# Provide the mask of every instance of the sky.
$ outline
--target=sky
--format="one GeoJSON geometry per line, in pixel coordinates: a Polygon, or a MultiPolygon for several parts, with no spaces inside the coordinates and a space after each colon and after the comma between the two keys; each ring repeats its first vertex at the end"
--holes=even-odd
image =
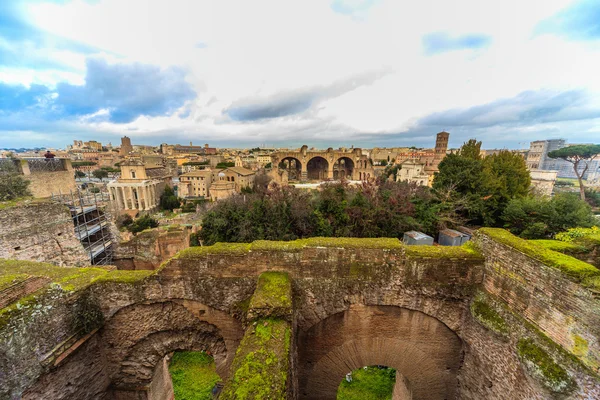
{"type": "Polygon", "coordinates": [[[209,0],[0,0],[0,148],[23,147],[63,147],[76,139],[118,143],[124,134],[135,144],[186,143],[224,147],[270,146],[361,147],[433,146],[436,132],[450,131],[450,147],[457,147],[472,137],[482,141],[484,148],[526,148],[532,140],[563,138],[572,143],[600,143],[600,0],[429,0],[409,1],[387,0],[209,0]]]}

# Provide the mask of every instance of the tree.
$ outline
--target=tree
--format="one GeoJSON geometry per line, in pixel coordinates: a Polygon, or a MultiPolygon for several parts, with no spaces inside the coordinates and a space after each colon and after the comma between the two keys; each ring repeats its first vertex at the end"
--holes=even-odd
{"type": "Polygon", "coordinates": [[[527,196],[530,189],[531,180],[529,171],[527,168],[525,160],[519,154],[505,150],[489,156],[483,160],[483,182],[482,193],[485,200],[483,211],[484,222],[488,225],[495,225],[500,219],[501,215],[509,202],[515,198],[521,198],[527,196]]]}
{"type": "Polygon", "coordinates": [[[483,161],[480,155],[480,149],[481,143],[474,140],[468,140],[456,154],[449,154],[442,160],[438,166],[438,172],[434,175],[433,189],[438,195],[445,194],[451,194],[451,198],[446,198],[446,201],[461,203],[462,213],[467,220],[476,223],[482,223],[485,195],[481,192],[484,185],[483,161]]]}
{"type": "Polygon", "coordinates": [[[92,172],[92,175],[96,178],[101,180],[108,177],[108,171],[101,169],[97,169],[92,172]]]}
{"type": "Polygon", "coordinates": [[[30,181],[27,180],[19,173],[13,163],[0,163],[0,201],[14,200],[20,197],[31,196],[31,194],[28,188],[30,181]]]}
{"type": "Polygon", "coordinates": [[[594,145],[580,145],[568,146],[548,153],[548,157],[558,159],[556,158],[562,159],[573,164],[573,168],[579,182],[580,188],[580,198],[585,201],[585,188],[583,182],[583,177],[588,171],[590,161],[600,154],[600,144],[596,144],[594,145]],[[580,171],[580,165],[584,166],[580,171]]]}
{"type": "Polygon", "coordinates": [[[173,190],[170,186],[166,186],[164,191],[160,198],[160,206],[163,210],[167,210],[171,211],[176,208],[180,207],[180,202],[178,198],[175,194],[173,190]]]}
{"type": "Polygon", "coordinates": [[[597,223],[589,205],[572,193],[560,193],[551,198],[543,197],[527,197],[514,199],[509,202],[502,215],[505,227],[515,234],[528,239],[551,238],[557,233],[576,227],[590,227],[597,223]]]}
{"type": "Polygon", "coordinates": [[[82,178],[86,176],[86,174],[84,172],[77,170],[75,172],[75,178],[82,178]]]}

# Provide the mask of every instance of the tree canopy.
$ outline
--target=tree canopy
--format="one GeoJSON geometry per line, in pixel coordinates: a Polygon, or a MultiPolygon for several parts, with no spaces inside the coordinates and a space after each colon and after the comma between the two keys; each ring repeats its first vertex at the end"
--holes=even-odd
{"type": "Polygon", "coordinates": [[[590,161],[600,154],[600,144],[592,144],[590,145],[576,145],[564,147],[560,149],[549,152],[548,157],[556,159],[562,159],[573,164],[574,171],[579,181],[580,187],[580,196],[583,201],[586,197],[583,179],[589,167],[589,161],[590,161]],[[583,161],[584,168],[579,167],[583,161]]]}

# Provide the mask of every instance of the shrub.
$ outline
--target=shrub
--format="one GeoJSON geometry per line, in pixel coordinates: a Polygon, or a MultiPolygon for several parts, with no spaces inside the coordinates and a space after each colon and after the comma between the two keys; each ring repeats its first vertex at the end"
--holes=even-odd
{"type": "Polygon", "coordinates": [[[0,167],[0,201],[4,201],[13,200],[20,197],[31,196],[29,188],[30,181],[26,180],[23,176],[19,174],[15,167],[11,164],[2,164],[0,167]]]}
{"type": "Polygon", "coordinates": [[[117,227],[120,228],[126,227],[132,224],[134,222],[133,221],[132,217],[128,214],[122,214],[117,217],[116,222],[117,227]]]}
{"type": "Polygon", "coordinates": [[[145,215],[137,219],[127,226],[127,229],[132,233],[137,233],[142,231],[146,229],[158,227],[158,223],[155,219],[148,215],[145,215]]]}

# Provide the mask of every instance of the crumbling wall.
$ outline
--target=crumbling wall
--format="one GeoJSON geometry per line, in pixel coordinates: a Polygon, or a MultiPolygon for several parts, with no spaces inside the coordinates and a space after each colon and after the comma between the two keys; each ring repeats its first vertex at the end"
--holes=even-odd
{"type": "Polygon", "coordinates": [[[160,227],[141,232],[134,236],[128,241],[120,242],[113,254],[113,262],[119,269],[132,270],[153,270],[158,268],[162,263],[175,255],[179,251],[189,247],[190,229],[183,227],[170,227],[166,228],[160,227]]]}
{"type": "Polygon", "coordinates": [[[89,255],[85,251],[79,240],[75,237],[73,221],[68,206],[48,201],[24,201],[13,206],[0,209],[0,258],[26,260],[42,262],[49,262],[57,265],[74,266],[90,265],[89,255]]]}

